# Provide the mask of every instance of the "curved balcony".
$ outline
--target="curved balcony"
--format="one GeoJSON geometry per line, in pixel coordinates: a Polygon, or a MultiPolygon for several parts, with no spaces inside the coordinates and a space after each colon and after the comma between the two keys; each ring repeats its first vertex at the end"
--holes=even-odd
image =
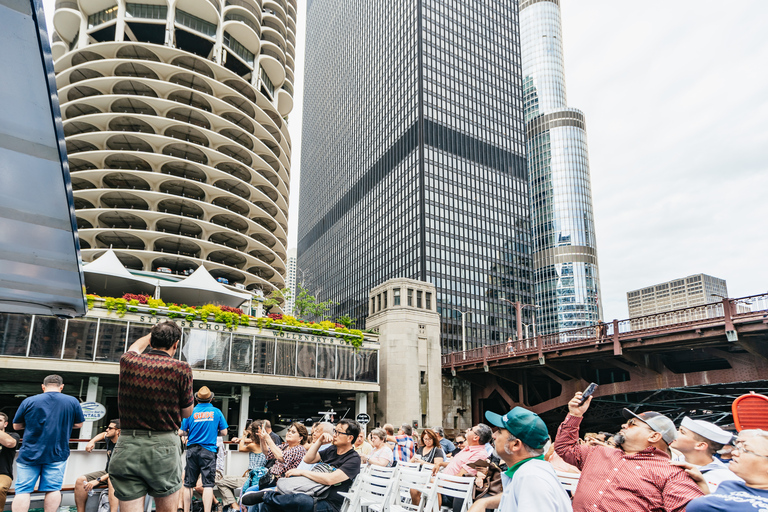
{"type": "MultiPolygon", "coordinates": [[[[259,53],[261,45],[260,40],[260,27],[245,16],[234,13],[228,13],[225,15],[223,27],[226,32],[248,51],[255,56],[259,53]]],[[[251,66],[252,63],[245,62],[251,66]]]]}
{"type": "Polygon", "coordinates": [[[263,40],[259,58],[259,63],[269,77],[271,82],[275,87],[279,87],[283,83],[285,76],[284,56],[277,46],[270,42],[263,40]]]}
{"type": "Polygon", "coordinates": [[[263,0],[262,5],[262,16],[271,15],[276,16],[285,26],[287,17],[285,9],[281,3],[283,3],[273,0],[263,0]]]}
{"type": "Polygon", "coordinates": [[[53,27],[65,43],[72,43],[79,32],[83,17],[75,0],[57,0],[53,17],[53,27]]]}
{"type": "Polygon", "coordinates": [[[290,88],[290,84],[286,81],[283,86],[278,92],[277,96],[278,102],[278,110],[282,116],[287,116],[292,110],[294,105],[292,88],[290,88]]]}

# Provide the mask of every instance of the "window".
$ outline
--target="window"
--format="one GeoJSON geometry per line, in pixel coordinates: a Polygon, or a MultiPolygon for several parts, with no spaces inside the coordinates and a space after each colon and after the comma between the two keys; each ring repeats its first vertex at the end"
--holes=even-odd
{"type": "Polygon", "coordinates": [[[388,293],[386,290],[383,294],[384,302],[383,300],[384,306],[383,304],[384,309],[388,308],[388,293]]]}
{"type": "Polygon", "coordinates": [[[393,306],[399,306],[400,304],[400,288],[397,288],[393,289],[393,306]]]}
{"type": "Polygon", "coordinates": [[[431,310],[431,302],[432,294],[429,292],[428,291],[425,295],[425,308],[429,310],[431,310]]]}
{"type": "Polygon", "coordinates": [[[378,294],[377,297],[377,310],[380,311],[382,306],[381,299],[381,294],[378,294]]]}
{"type": "Polygon", "coordinates": [[[422,298],[423,292],[421,291],[417,291],[417,301],[416,305],[418,308],[422,308],[422,298]]]}
{"type": "Polygon", "coordinates": [[[413,289],[408,289],[407,292],[407,305],[409,306],[413,306],[413,289]]]}
{"type": "Polygon", "coordinates": [[[371,299],[371,314],[375,313],[376,312],[376,308],[375,299],[373,296],[371,299]]]}

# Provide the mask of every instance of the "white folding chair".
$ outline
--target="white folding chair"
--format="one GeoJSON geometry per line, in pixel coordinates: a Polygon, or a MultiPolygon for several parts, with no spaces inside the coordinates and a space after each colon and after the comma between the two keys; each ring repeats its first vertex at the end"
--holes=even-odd
{"type": "Polygon", "coordinates": [[[421,464],[417,462],[404,462],[398,461],[397,466],[398,467],[402,469],[413,469],[420,470],[421,466],[421,464]]]}
{"type": "Polygon", "coordinates": [[[397,472],[396,468],[390,468],[378,467],[360,475],[356,479],[359,483],[353,492],[343,494],[345,497],[345,502],[342,510],[345,512],[359,512],[362,508],[380,505],[386,501],[392,492],[397,481],[397,472]]]}
{"type": "MultiPolygon", "coordinates": [[[[460,512],[467,512],[472,503],[475,477],[471,476],[467,477],[461,477],[450,475],[443,473],[438,473],[435,477],[434,483],[429,489],[427,493],[427,502],[423,509],[423,512],[440,512],[440,501],[437,495],[448,496],[454,499],[464,499],[460,512]]],[[[422,504],[425,499],[422,498],[422,504]]]]}
{"type": "Polygon", "coordinates": [[[574,496],[580,478],[580,474],[576,473],[572,473],[559,471],[556,472],[558,479],[570,497],[574,496]]]}
{"type": "Polygon", "coordinates": [[[410,489],[415,489],[420,493],[424,493],[428,492],[431,476],[430,472],[420,471],[416,469],[400,468],[397,474],[397,480],[388,500],[384,502],[382,506],[373,506],[369,507],[375,512],[422,512],[426,500],[422,499],[419,506],[413,505],[411,501],[410,489]]]}

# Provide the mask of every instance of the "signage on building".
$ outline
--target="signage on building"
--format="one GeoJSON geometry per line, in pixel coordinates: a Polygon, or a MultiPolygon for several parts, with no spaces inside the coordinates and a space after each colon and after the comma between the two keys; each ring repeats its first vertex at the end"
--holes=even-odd
{"type": "Polygon", "coordinates": [[[366,425],[370,422],[370,418],[368,414],[364,413],[357,414],[356,421],[362,425],[366,425]]]}
{"type": "Polygon", "coordinates": [[[97,421],[101,419],[106,416],[106,410],[105,406],[99,403],[95,402],[85,402],[81,404],[83,412],[85,421],[97,421]]]}

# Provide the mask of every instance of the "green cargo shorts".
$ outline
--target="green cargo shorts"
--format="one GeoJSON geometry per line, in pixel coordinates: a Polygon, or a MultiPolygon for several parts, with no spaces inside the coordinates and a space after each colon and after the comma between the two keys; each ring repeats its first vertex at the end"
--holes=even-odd
{"type": "Polygon", "coordinates": [[[109,472],[115,495],[120,501],[129,501],[141,498],[148,494],[154,497],[163,497],[171,495],[180,489],[182,485],[181,439],[176,432],[164,432],[141,430],[123,429],[117,443],[109,463],[109,472]]]}

